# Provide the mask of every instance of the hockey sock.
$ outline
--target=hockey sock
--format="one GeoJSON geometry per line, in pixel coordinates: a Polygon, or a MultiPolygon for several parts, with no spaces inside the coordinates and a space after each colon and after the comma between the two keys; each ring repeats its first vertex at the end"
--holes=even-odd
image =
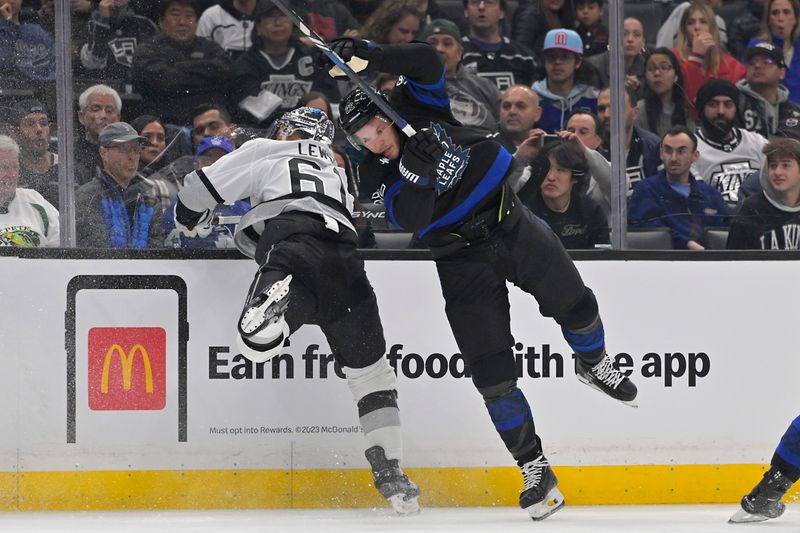
{"type": "Polygon", "coordinates": [[[367,449],[377,446],[382,447],[387,458],[402,461],[402,439],[399,410],[397,403],[396,377],[391,367],[383,356],[375,363],[367,367],[358,369],[348,367],[343,369],[347,377],[348,383],[358,408],[359,419],[367,444],[367,449]]]}
{"type": "Polygon", "coordinates": [[[565,339],[583,363],[591,367],[599,363],[605,353],[605,338],[603,324],[598,314],[595,318],[589,325],[581,328],[568,329],[562,326],[562,332],[565,339]]]}
{"type": "Polygon", "coordinates": [[[785,476],[796,483],[800,477],[800,415],[793,421],[781,439],[776,450],[772,460],[772,464],[778,467],[785,476]]]}
{"type": "Polygon", "coordinates": [[[534,459],[542,454],[541,442],[536,433],[531,409],[522,391],[517,388],[515,382],[506,382],[497,386],[479,389],[484,398],[487,409],[497,431],[510,453],[519,465],[523,464],[534,459]]]}

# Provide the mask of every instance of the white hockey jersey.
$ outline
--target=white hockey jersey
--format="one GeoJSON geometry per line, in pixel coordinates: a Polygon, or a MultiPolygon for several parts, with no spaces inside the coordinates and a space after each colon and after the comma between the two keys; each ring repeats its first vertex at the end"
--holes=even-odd
{"type": "Polygon", "coordinates": [[[236,229],[234,241],[238,249],[253,258],[258,240],[267,220],[287,211],[304,211],[320,215],[331,230],[339,232],[339,223],[355,232],[351,221],[354,199],[347,189],[347,179],[343,169],[337,166],[331,150],[326,144],[313,140],[281,141],[266,139],[254,139],[221,158],[212,165],[187,175],[179,195],[180,201],[191,210],[199,212],[213,208],[220,203],[231,204],[236,201],[249,198],[252,209],[243,216],[236,229]]]}
{"type": "Polygon", "coordinates": [[[707,138],[699,128],[697,132],[698,148],[701,157],[692,165],[691,172],[696,178],[704,181],[719,191],[727,203],[732,206],[736,205],[738,201],[738,191],[744,179],[749,175],[759,170],[767,163],[762,150],[767,141],[764,137],[759,134],[739,128],[734,128],[734,137],[730,142],[720,143],[707,138]]]}
{"type": "Polygon", "coordinates": [[[209,7],[203,12],[198,21],[196,35],[215,41],[235,58],[239,54],[247,50],[252,46],[251,39],[252,30],[255,24],[251,19],[239,17],[235,17],[221,6],[217,4],[209,7]]]}
{"type": "Polygon", "coordinates": [[[35,247],[56,247],[60,246],[59,214],[55,207],[43,198],[41,194],[35,190],[23,188],[17,188],[15,198],[10,202],[7,213],[0,214],[0,246],[35,247]]]}

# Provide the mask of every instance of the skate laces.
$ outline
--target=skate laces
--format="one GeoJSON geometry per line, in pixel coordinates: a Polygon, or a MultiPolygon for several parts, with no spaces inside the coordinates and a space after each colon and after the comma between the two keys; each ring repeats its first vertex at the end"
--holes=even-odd
{"type": "Polygon", "coordinates": [[[601,381],[613,389],[616,389],[625,378],[625,376],[619,371],[614,368],[609,357],[606,354],[600,362],[591,369],[591,372],[601,381]]]}
{"type": "Polygon", "coordinates": [[[543,474],[549,466],[548,460],[542,455],[533,460],[526,463],[520,466],[524,482],[523,492],[531,488],[536,487],[540,484],[543,474]]]}

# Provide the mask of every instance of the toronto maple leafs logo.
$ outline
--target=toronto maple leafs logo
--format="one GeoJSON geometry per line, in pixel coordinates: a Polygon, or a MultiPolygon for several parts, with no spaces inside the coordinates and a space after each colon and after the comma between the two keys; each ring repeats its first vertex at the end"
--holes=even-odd
{"type": "Polygon", "coordinates": [[[452,138],[448,136],[445,130],[437,123],[431,123],[431,128],[438,140],[444,144],[446,148],[446,152],[439,160],[436,167],[436,180],[435,189],[439,195],[443,194],[454,187],[461,179],[464,171],[468,164],[470,149],[465,150],[453,142],[452,138]]]}

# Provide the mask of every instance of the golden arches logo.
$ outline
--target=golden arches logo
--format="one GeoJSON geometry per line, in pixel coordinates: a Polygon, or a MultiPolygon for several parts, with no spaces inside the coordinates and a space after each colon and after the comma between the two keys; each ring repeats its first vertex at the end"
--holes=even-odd
{"type": "Polygon", "coordinates": [[[126,391],[131,389],[131,379],[133,362],[137,353],[141,355],[145,373],[145,391],[149,394],[153,394],[153,376],[150,359],[147,351],[145,347],[138,343],[127,352],[118,344],[114,344],[109,347],[105,355],[101,377],[101,393],[108,394],[108,386],[110,365],[113,355],[118,354],[122,366],[123,388],[126,391]]]}

